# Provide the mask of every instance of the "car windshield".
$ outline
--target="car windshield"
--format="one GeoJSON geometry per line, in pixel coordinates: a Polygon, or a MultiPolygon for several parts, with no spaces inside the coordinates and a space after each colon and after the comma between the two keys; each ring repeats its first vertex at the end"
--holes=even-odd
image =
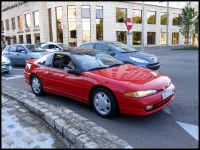
{"type": "Polygon", "coordinates": [[[66,44],[57,44],[65,50],[67,50],[70,46],[66,44]]]}
{"type": "Polygon", "coordinates": [[[125,44],[118,42],[114,42],[116,43],[109,43],[107,44],[114,48],[118,51],[124,53],[137,52],[137,50],[132,47],[125,44]]]}
{"type": "Polygon", "coordinates": [[[75,54],[73,55],[77,60],[82,67],[83,68],[87,71],[101,69],[112,67],[119,65],[125,64],[124,63],[113,57],[107,54],[103,53],[93,52],[94,53],[89,53],[81,55],[75,54]]]}
{"type": "Polygon", "coordinates": [[[32,44],[34,45],[26,45],[25,47],[27,48],[33,52],[46,52],[47,50],[43,48],[38,45],[34,44],[36,45],[32,44]]]}

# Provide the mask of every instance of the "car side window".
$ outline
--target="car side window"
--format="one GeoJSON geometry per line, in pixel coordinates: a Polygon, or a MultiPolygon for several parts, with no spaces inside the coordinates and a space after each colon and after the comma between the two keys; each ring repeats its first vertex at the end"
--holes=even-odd
{"type": "Polygon", "coordinates": [[[20,46],[17,47],[17,52],[20,52],[25,51],[26,53],[26,49],[24,47],[20,46]]]}
{"type": "Polygon", "coordinates": [[[41,47],[44,47],[42,48],[49,49],[49,45],[45,45],[41,47]]]}
{"type": "Polygon", "coordinates": [[[94,49],[100,50],[110,55],[114,56],[115,54],[113,50],[106,46],[102,44],[97,43],[96,46],[96,48],[94,49]]]}
{"type": "Polygon", "coordinates": [[[49,49],[53,49],[58,48],[56,45],[50,44],[49,47],[49,49]]]}
{"type": "Polygon", "coordinates": [[[85,45],[81,45],[80,47],[91,48],[92,49],[93,48],[93,44],[83,44],[85,45]]]}
{"type": "Polygon", "coordinates": [[[11,46],[10,51],[11,52],[17,52],[17,46],[15,45],[13,46],[11,46]]]}

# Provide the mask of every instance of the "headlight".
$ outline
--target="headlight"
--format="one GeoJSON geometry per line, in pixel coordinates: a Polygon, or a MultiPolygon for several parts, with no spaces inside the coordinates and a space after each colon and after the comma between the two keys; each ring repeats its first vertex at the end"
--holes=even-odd
{"type": "Polygon", "coordinates": [[[141,59],[133,57],[129,57],[131,60],[142,63],[150,63],[148,61],[141,59]]]}
{"type": "Polygon", "coordinates": [[[124,93],[124,96],[132,98],[138,98],[147,96],[157,93],[157,90],[145,90],[147,91],[143,91],[131,92],[124,93]]]}
{"type": "Polygon", "coordinates": [[[11,59],[6,58],[7,63],[11,63],[10,60],[11,59]]]}

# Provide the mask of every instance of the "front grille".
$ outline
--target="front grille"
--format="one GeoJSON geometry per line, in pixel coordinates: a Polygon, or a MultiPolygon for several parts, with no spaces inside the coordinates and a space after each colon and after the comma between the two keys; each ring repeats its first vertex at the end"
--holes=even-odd
{"type": "Polygon", "coordinates": [[[149,64],[146,65],[147,68],[153,70],[158,70],[160,67],[160,63],[158,61],[157,63],[149,64]]]}

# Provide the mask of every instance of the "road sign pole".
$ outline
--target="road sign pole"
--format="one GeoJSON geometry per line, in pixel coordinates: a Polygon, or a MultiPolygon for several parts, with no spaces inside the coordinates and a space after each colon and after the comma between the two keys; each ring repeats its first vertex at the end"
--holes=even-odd
{"type": "Polygon", "coordinates": [[[130,47],[130,34],[128,29],[128,44],[130,47]]]}

